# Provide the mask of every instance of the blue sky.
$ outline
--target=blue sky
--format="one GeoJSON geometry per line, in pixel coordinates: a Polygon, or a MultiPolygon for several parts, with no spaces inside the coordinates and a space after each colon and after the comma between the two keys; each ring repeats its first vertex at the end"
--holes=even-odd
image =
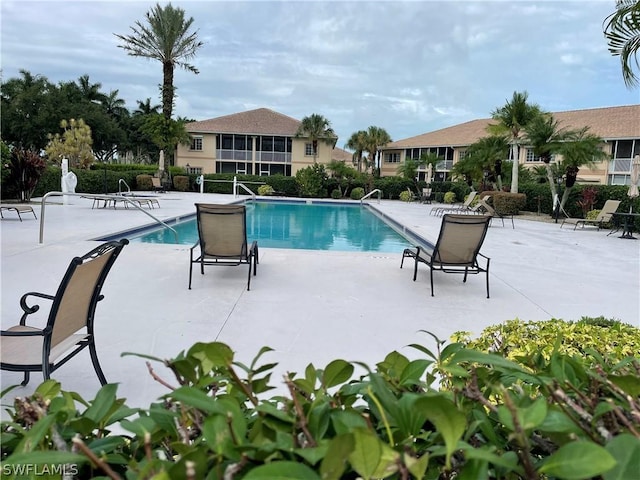
{"type": "MultiPolygon", "coordinates": [[[[342,146],[353,132],[375,125],[386,129],[394,141],[474,119],[489,117],[491,111],[503,105],[514,91],[527,91],[531,100],[550,112],[640,103],[640,91],[625,88],[618,58],[610,56],[602,32],[602,22],[615,8],[615,0],[551,1],[450,1],[372,2],[173,1],[172,5],[184,8],[205,44],[192,62],[201,72],[197,75],[177,69],[175,79],[177,90],[175,114],[198,120],[264,107],[299,119],[316,112],[328,118],[339,137],[338,146],[342,146]]],[[[4,81],[18,76],[21,69],[47,77],[51,82],[70,81],[87,74],[92,82],[101,83],[104,93],[117,89],[131,111],[146,97],[160,104],[161,63],[125,55],[113,33],[124,34],[156,3],[145,1],[59,1],[1,0],[1,73],[4,81]]]]}

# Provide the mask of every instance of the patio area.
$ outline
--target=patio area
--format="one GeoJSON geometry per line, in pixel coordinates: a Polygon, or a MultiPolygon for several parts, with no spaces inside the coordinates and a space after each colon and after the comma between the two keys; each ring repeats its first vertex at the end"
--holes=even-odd
{"type": "MultiPolygon", "coordinates": [[[[430,297],[428,268],[421,266],[416,283],[412,281],[412,264],[399,269],[401,254],[336,252],[260,248],[258,275],[251,280],[251,291],[246,292],[246,268],[207,268],[204,276],[194,273],[193,290],[187,290],[189,246],[133,243],[125,247],[107,279],[96,315],[96,342],[101,363],[108,382],[119,383],[118,396],[126,398],[129,406],[147,406],[167,390],[150,377],[144,359],[120,354],[130,351],[169,359],[198,341],[223,341],[232,347],[238,360],[248,365],[263,345],[274,349],[261,360],[280,363],[271,381],[278,386],[285,371],[301,372],[311,362],[318,368],[337,358],[374,365],[395,349],[414,359],[419,353],[405,346],[415,342],[433,348],[433,340],[419,330],[428,330],[443,340],[459,329],[478,334],[484,327],[514,318],[526,320],[566,319],[577,320],[584,316],[606,316],[640,327],[640,241],[620,239],[618,234],[607,236],[608,230],[560,228],[559,224],[515,218],[515,230],[496,219],[489,229],[482,252],[491,258],[491,299],[485,297],[484,275],[470,276],[465,285],[460,276],[435,273],[435,297],[430,297]]],[[[92,208],[92,200],[73,196],[64,206],[59,198],[46,207],[43,244],[39,244],[40,204],[32,204],[39,220],[6,218],[0,223],[1,255],[2,329],[18,323],[21,312],[18,299],[29,290],[54,294],[72,257],[86,253],[97,244],[90,239],[151,223],[151,219],[135,208],[92,208]]],[[[428,214],[433,205],[385,200],[371,203],[392,218],[435,243],[442,218],[428,214]]],[[[100,386],[86,351],[52,374],[65,388],[91,399],[100,386]]],[[[161,206],[149,212],[163,220],[195,212],[194,202],[230,203],[233,196],[172,192],[158,195],[161,206]]],[[[14,389],[8,397],[30,394],[43,378],[35,372],[28,387],[14,389]]],[[[20,383],[23,374],[2,371],[1,388],[20,383]]],[[[152,365],[158,374],[175,385],[172,375],[159,364],[152,365]]]]}

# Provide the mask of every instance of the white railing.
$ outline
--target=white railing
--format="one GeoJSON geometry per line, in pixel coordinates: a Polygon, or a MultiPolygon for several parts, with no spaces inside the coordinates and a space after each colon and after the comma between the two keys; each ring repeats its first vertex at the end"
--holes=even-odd
{"type": "Polygon", "coordinates": [[[116,199],[119,201],[124,201],[141,211],[153,219],[157,223],[171,230],[174,234],[176,243],[179,243],[178,233],[176,230],[142,208],[142,207],[126,196],[113,194],[101,195],[53,191],[47,193],[42,197],[41,204],[40,220],[39,243],[42,244],[44,240],[44,232],[45,208],[47,199],[52,196],[77,196],[92,199],[106,200],[111,199],[116,199]]]}
{"type": "Polygon", "coordinates": [[[118,190],[119,195],[122,195],[122,192],[121,187],[123,183],[125,185],[127,189],[127,193],[131,193],[131,190],[129,186],[125,180],[121,178],[120,178],[118,182],[118,190]]]}
{"type": "Polygon", "coordinates": [[[381,200],[382,191],[379,189],[375,189],[373,190],[364,196],[360,199],[361,204],[362,204],[364,200],[370,197],[374,194],[376,193],[378,194],[378,198],[377,199],[379,204],[381,200]]]}
{"type": "MultiPolygon", "coordinates": [[[[196,182],[200,187],[200,193],[204,194],[204,182],[221,183],[233,183],[233,192],[234,198],[237,198],[238,193],[237,192],[238,187],[242,188],[251,195],[253,201],[255,198],[255,193],[250,189],[243,183],[237,181],[237,177],[234,176],[233,180],[215,180],[205,179],[203,175],[199,175],[196,180],[196,182]]],[[[267,184],[264,182],[245,182],[248,183],[262,185],[267,184]]]]}

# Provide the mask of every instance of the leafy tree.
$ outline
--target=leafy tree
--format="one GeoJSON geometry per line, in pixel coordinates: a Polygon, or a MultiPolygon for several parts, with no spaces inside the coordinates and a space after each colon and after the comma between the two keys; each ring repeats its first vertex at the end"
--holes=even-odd
{"type": "Polygon", "coordinates": [[[633,58],[636,68],[640,67],[637,56],[640,48],[640,1],[636,0],[618,0],[616,3],[616,11],[606,18],[604,24],[604,34],[608,44],[609,50],[613,56],[619,56],[621,63],[623,79],[628,88],[638,86],[639,82],[638,75],[633,71],[632,64],[633,58]]]}
{"type": "MultiPolygon", "coordinates": [[[[190,140],[190,136],[186,130],[184,122],[171,119],[167,119],[160,114],[145,116],[141,128],[142,132],[150,138],[158,148],[166,153],[175,151],[177,144],[189,144],[190,140]]],[[[167,169],[168,163],[168,155],[165,155],[165,170],[167,169]]]]}
{"type": "Polygon", "coordinates": [[[318,197],[322,196],[323,191],[327,177],[325,166],[322,164],[316,164],[303,168],[297,171],[295,176],[300,195],[304,197],[318,197]]]}
{"type": "Polygon", "coordinates": [[[502,161],[508,157],[509,145],[507,139],[504,135],[491,135],[493,136],[483,137],[468,147],[465,159],[475,166],[469,170],[473,175],[473,179],[480,182],[486,180],[493,184],[494,189],[502,190],[502,161]]]}
{"type": "Polygon", "coordinates": [[[83,98],[89,102],[93,102],[98,104],[104,102],[105,95],[101,92],[102,84],[100,83],[95,83],[93,84],[90,82],[89,75],[85,74],[78,78],[77,86],[83,98]]]}
{"type": "Polygon", "coordinates": [[[341,161],[333,160],[327,165],[327,169],[332,173],[332,176],[338,180],[338,186],[340,190],[341,198],[349,190],[352,183],[358,176],[358,172],[352,167],[348,165],[341,161]],[[346,182],[345,191],[342,190],[342,183],[346,182]]]}
{"type": "Polygon", "coordinates": [[[92,148],[91,128],[81,119],[61,120],[60,126],[63,130],[62,134],[58,133],[49,135],[50,140],[45,150],[48,157],[59,164],[63,158],[69,159],[69,166],[79,168],[89,168],[89,165],[95,160],[92,148]]]}
{"type": "Polygon", "coordinates": [[[144,101],[137,100],[138,107],[133,113],[134,116],[139,115],[146,115],[155,114],[159,113],[160,108],[161,109],[162,105],[151,105],[151,100],[152,99],[148,98],[144,101]]]}
{"type": "Polygon", "coordinates": [[[386,145],[392,141],[392,138],[386,130],[380,127],[375,126],[371,126],[366,130],[365,145],[365,150],[368,154],[368,162],[372,169],[374,169],[374,175],[378,177],[380,173],[377,162],[380,152],[379,153],[380,148],[386,145]]]}
{"type": "Polygon", "coordinates": [[[363,130],[358,131],[353,133],[345,145],[345,148],[349,149],[354,151],[353,156],[353,161],[354,165],[356,165],[358,172],[362,172],[363,154],[366,149],[366,140],[367,132],[363,130]]]}
{"type": "Polygon", "coordinates": [[[1,117],[0,128],[3,141],[16,146],[37,151],[44,148],[47,143],[47,133],[58,127],[60,120],[57,116],[55,110],[51,104],[51,92],[55,90],[55,86],[48,81],[46,77],[32,74],[25,70],[20,70],[21,78],[11,78],[0,86],[1,96],[1,117]]]}
{"type": "Polygon", "coordinates": [[[336,143],[338,138],[331,126],[330,121],[323,116],[318,114],[313,114],[303,118],[295,135],[298,138],[308,138],[312,145],[313,151],[314,163],[317,163],[318,142],[322,141],[333,148],[336,143]]]}
{"type": "Polygon", "coordinates": [[[126,108],[126,104],[124,100],[118,96],[120,91],[117,89],[109,92],[101,101],[101,103],[104,108],[106,113],[110,116],[116,119],[122,118],[123,116],[127,116],[130,114],[126,108]]]}
{"type": "Polygon", "coordinates": [[[518,154],[521,141],[521,134],[524,129],[534,118],[542,113],[539,105],[527,103],[528,97],[527,92],[514,92],[512,98],[503,106],[491,112],[492,118],[499,122],[496,124],[491,124],[488,128],[489,132],[496,134],[507,134],[511,145],[511,158],[513,162],[511,185],[511,193],[518,193],[518,154]]]}
{"type": "Polygon", "coordinates": [[[123,42],[118,46],[124,49],[129,55],[143,57],[161,62],[163,69],[163,80],[161,89],[162,105],[162,112],[166,119],[171,119],[175,95],[174,78],[174,70],[176,66],[198,75],[199,70],[188,62],[193,59],[203,43],[198,40],[197,31],[190,32],[194,19],[185,17],[185,11],[180,8],[174,8],[170,3],[163,7],[158,4],[146,13],[146,24],[138,21],[131,27],[132,35],[114,35],[123,42]]]}

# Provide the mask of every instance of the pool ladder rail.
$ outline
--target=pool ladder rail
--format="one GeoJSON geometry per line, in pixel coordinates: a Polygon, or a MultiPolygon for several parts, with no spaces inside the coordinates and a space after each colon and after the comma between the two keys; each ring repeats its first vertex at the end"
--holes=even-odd
{"type": "Polygon", "coordinates": [[[81,193],[64,192],[56,191],[52,191],[47,193],[42,197],[41,204],[40,220],[39,241],[40,245],[44,243],[44,232],[45,208],[47,199],[52,196],[77,196],[87,198],[115,198],[128,203],[151,218],[157,223],[166,228],[172,231],[175,237],[176,243],[179,243],[178,231],[173,228],[144,209],[125,195],[120,194],[104,195],[93,195],[81,193]]]}
{"type": "Polygon", "coordinates": [[[365,195],[360,199],[360,203],[362,204],[364,200],[370,197],[374,194],[376,193],[378,194],[377,198],[377,202],[380,203],[381,199],[382,192],[381,190],[376,188],[367,194],[365,195]]]}

